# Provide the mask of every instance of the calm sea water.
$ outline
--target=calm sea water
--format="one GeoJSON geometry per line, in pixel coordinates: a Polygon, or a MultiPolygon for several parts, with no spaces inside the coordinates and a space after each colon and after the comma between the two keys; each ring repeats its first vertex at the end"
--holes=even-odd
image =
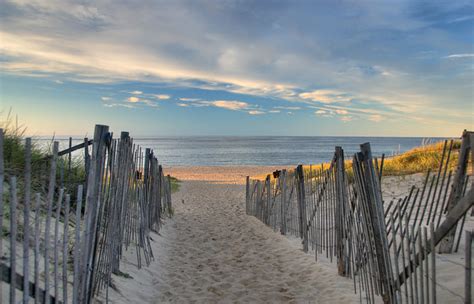
{"type": "MultiPolygon", "coordinates": [[[[389,156],[399,152],[403,152],[417,146],[421,145],[423,138],[381,137],[298,137],[266,136],[250,137],[195,136],[191,137],[167,137],[145,138],[135,138],[134,142],[145,148],[153,149],[160,162],[166,166],[222,166],[245,165],[277,165],[314,164],[331,161],[335,146],[342,146],[347,158],[359,150],[359,145],[366,142],[370,142],[372,150],[374,156],[380,156],[384,153],[389,156]]],[[[59,138],[61,150],[68,147],[68,140],[64,138],[59,138]]],[[[43,145],[48,145],[51,139],[39,139],[38,144],[43,145]]],[[[73,139],[73,145],[80,143],[81,139],[73,139]]],[[[443,140],[439,138],[432,141],[443,140]]]]}

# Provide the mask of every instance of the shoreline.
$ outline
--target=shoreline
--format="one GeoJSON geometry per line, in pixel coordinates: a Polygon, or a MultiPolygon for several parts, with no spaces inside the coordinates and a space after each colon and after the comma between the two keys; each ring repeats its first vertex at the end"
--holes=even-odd
{"type": "Polygon", "coordinates": [[[272,173],[273,171],[278,170],[292,168],[297,166],[252,166],[240,165],[238,166],[171,166],[163,167],[165,174],[169,174],[181,181],[199,181],[214,182],[236,184],[245,184],[246,176],[259,176],[272,173]]]}

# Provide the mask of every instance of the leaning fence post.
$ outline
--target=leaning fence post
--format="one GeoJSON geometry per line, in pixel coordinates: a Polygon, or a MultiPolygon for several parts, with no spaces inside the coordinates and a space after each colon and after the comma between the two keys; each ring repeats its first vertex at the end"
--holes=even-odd
{"type": "MultiPolygon", "coordinates": [[[[467,167],[469,156],[468,150],[473,148],[474,144],[470,139],[472,132],[464,131],[462,137],[462,141],[455,176],[453,182],[452,187],[446,207],[448,212],[458,203],[462,196],[464,180],[466,175],[467,167]]],[[[457,226],[457,223],[441,242],[439,246],[439,253],[451,253],[453,248],[455,235],[457,226]]]]}
{"type": "Polygon", "coordinates": [[[393,299],[394,293],[393,275],[391,262],[387,238],[387,234],[384,216],[381,190],[377,173],[375,171],[371,152],[370,143],[363,143],[360,147],[363,160],[364,176],[366,187],[366,194],[369,214],[371,218],[378,267],[382,286],[383,286],[382,295],[384,303],[390,303],[391,299],[393,299]]]}
{"type": "Polygon", "coordinates": [[[308,235],[307,222],[306,209],[305,194],[304,179],[303,166],[298,164],[297,171],[297,183],[298,181],[297,189],[298,193],[297,198],[298,200],[299,218],[300,237],[302,238],[303,242],[303,248],[304,252],[308,252],[308,235]]]}
{"type": "Polygon", "coordinates": [[[337,244],[338,271],[339,275],[344,276],[347,274],[346,271],[347,267],[344,254],[345,250],[345,235],[346,233],[343,225],[344,223],[344,214],[346,209],[349,206],[348,201],[348,195],[346,187],[345,173],[344,162],[344,153],[341,147],[337,146],[335,149],[335,155],[336,159],[335,164],[336,174],[335,176],[336,180],[335,182],[337,199],[336,208],[336,220],[337,244]]]}
{"type": "Polygon", "coordinates": [[[99,207],[99,193],[101,189],[102,168],[105,160],[105,150],[109,126],[97,125],[95,127],[92,155],[89,166],[89,173],[87,185],[86,207],[85,216],[85,232],[82,255],[82,271],[80,291],[81,303],[89,303],[92,296],[92,284],[94,269],[96,234],[99,207]]]}

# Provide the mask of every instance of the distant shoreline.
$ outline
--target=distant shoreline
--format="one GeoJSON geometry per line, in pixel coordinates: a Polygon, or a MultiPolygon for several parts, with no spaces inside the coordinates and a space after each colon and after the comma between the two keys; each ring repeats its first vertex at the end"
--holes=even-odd
{"type": "Polygon", "coordinates": [[[281,166],[277,165],[271,166],[255,166],[247,165],[237,166],[166,166],[163,168],[165,174],[169,174],[181,181],[210,181],[235,184],[245,184],[245,180],[246,176],[260,176],[265,174],[269,174],[274,171],[277,170],[296,167],[296,165],[292,166],[281,166]]]}

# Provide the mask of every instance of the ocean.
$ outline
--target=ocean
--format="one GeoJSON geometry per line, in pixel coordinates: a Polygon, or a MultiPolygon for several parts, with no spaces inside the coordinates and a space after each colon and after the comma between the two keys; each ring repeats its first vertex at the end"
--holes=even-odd
{"type": "MultiPolygon", "coordinates": [[[[343,146],[346,158],[352,157],[354,153],[359,151],[359,145],[366,142],[370,142],[373,155],[379,157],[383,154],[389,156],[406,151],[422,144],[423,138],[409,137],[329,137],[317,136],[313,137],[293,136],[257,136],[253,137],[233,136],[183,136],[179,137],[160,137],[134,138],[134,143],[138,144],[144,148],[152,148],[160,163],[166,166],[227,166],[250,165],[277,165],[316,164],[331,161],[335,146],[343,146]]],[[[62,137],[57,139],[60,143],[60,150],[68,148],[68,138],[62,137]]],[[[50,138],[41,138],[36,140],[40,146],[48,146],[51,142],[50,138]]],[[[80,143],[82,139],[73,137],[73,145],[80,143]]],[[[430,141],[443,140],[443,138],[435,138],[430,141]]]]}

